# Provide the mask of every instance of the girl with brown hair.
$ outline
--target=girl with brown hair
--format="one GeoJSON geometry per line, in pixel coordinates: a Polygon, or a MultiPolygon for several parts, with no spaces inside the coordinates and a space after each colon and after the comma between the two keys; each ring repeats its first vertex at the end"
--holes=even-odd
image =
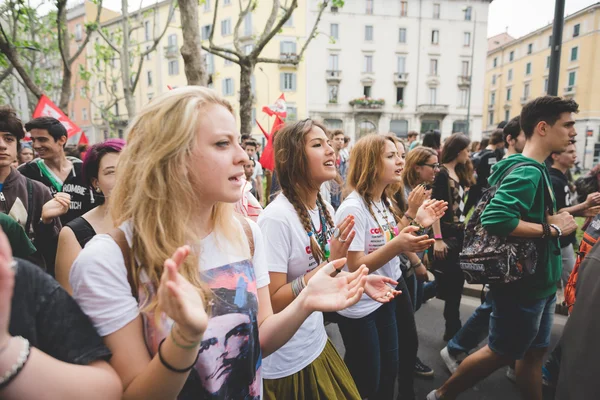
{"type": "Polygon", "coordinates": [[[385,400],[393,398],[395,380],[399,370],[398,326],[407,326],[413,339],[402,344],[402,350],[413,354],[407,373],[403,374],[399,387],[401,399],[414,397],[412,381],[416,350],[416,333],[410,300],[406,293],[406,286],[402,277],[398,255],[404,252],[416,252],[425,250],[432,242],[423,232],[444,213],[445,203],[428,200],[421,206],[416,214],[402,216],[392,207],[385,188],[401,181],[403,162],[392,138],[379,135],[369,135],[360,139],[353,147],[347,185],[352,191],[343,202],[336,214],[336,221],[343,221],[349,214],[354,216],[356,235],[348,251],[348,271],[355,271],[362,264],[366,265],[371,275],[386,276],[399,281],[397,289],[405,292],[392,303],[380,304],[365,296],[355,305],[339,312],[340,318],[338,323],[346,349],[345,361],[356,383],[362,397],[385,400]],[[396,309],[399,305],[403,311],[399,314],[396,309]],[[411,218],[413,226],[406,226],[411,218]],[[402,320],[397,322],[398,314],[402,320]],[[419,236],[412,234],[419,231],[419,236]],[[406,227],[400,231],[401,225],[406,227]]]}
{"type": "Polygon", "coordinates": [[[465,210],[465,198],[469,188],[474,182],[472,171],[469,167],[469,149],[470,141],[468,137],[460,133],[455,133],[445,141],[441,158],[442,166],[434,181],[432,197],[439,200],[448,201],[448,211],[440,220],[440,231],[434,226],[435,239],[433,264],[431,269],[436,277],[437,297],[445,301],[444,312],[445,326],[444,341],[450,340],[461,327],[460,314],[460,303],[464,281],[464,277],[459,264],[459,256],[462,246],[464,232],[465,210]]]}
{"type": "MultiPolygon", "coordinates": [[[[270,280],[271,300],[275,310],[286,309],[306,283],[310,283],[327,260],[345,257],[355,235],[353,218],[350,214],[335,226],[332,219],[334,212],[332,206],[321,198],[319,189],[322,184],[336,177],[335,154],[323,125],[309,119],[286,126],[279,131],[275,140],[275,168],[282,191],[265,209],[258,222],[265,239],[270,280]]],[[[345,365],[327,337],[321,313],[314,313],[302,325],[290,341],[263,361],[263,373],[265,378],[265,399],[359,399],[360,395],[345,365]]],[[[397,285],[392,277],[373,275],[367,278],[364,291],[378,302],[390,302],[398,292],[387,284],[397,285]]],[[[348,272],[341,272],[338,276],[344,276],[348,272]]]]}

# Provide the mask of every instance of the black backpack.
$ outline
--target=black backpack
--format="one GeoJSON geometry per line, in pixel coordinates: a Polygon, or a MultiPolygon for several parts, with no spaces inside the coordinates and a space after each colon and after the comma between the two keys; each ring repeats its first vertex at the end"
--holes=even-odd
{"type": "MultiPolygon", "coordinates": [[[[520,162],[510,167],[501,177],[495,185],[487,189],[483,194],[467,224],[464,234],[464,240],[463,249],[460,255],[460,266],[468,283],[473,284],[507,283],[516,281],[535,273],[538,261],[538,247],[537,240],[529,238],[508,237],[492,235],[481,225],[481,217],[485,208],[494,196],[505,178],[518,167],[529,165],[542,168],[538,165],[528,162],[520,162]]],[[[549,205],[552,212],[553,203],[546,180],[542,174],[542,186],[546,196],[545,207],[549,205]]]]}

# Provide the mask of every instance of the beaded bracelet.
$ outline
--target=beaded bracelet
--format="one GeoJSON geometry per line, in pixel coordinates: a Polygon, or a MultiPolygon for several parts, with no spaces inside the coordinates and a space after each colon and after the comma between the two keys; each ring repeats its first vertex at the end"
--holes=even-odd
{"type": "Polygon", "coordinates": [[[196,358],[192,365],[186,368],[180,369],[178,369],[172,366],[165,361],[162,355],[161,350],[163,344],[166,338],[161,340],[158,347],[158,351],[159,359],[162,365],[169,370],[173,372],[180,373],[184,373],[188,372],[194,367],[198,360],[200,352],[198,350],[196,358]]]}
{"type": "Polygon", "coordinates": [[[304,274],[294,279],[291,283],[292,292],[295,298],[296,297],[300,294],[300,293],[306,286],[306,282],[304,278],[304,274]]]}
{"type": "MultiPolygon", "coordinates": [[[[201,342],[187,342],[190,343],[189,345],[181,344],[176,340],[174,333],[173,334],[174,329],[171,329],[170,335],[173,342],[177,347],[188,350],[196,348],[200,343],[201,342]]],[[[185,338],[184,341],[188,341],[185,338]]],[[[181,334],[179,334],[182,338],[181,334]]]]}
{"type": "Polygon", "coordinates": [[[8,371],[5,372],[4,375],[0,376],[0,390],[4,389],[7,386],[15,379],[22,370],[29,358],[30,352],[30,345],[29,341],[21,336],[15,337],[20,340],[24,344],[24,348],[21,351],[17,360],[8,371]]]}

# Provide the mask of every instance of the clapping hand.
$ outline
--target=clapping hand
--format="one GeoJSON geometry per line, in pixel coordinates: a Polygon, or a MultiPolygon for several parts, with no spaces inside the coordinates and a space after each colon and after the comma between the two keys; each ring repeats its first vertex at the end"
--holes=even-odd
{"type": "Polygon", "coordinates": [[[444,214],[448,207],[448,203],[445,201],[430,199],[423,202],[423,203],[419,208],[416,214],[415,220],[425,228],[430,227],[433,223],[441,218],[444,214]]]}
{"type": "Polygon", "coordinates": [[[419,185],[411,191],[407,199],[408,207],[407,213],[412,216],[415,216],[421,206],[425,201],[430,199],[432,190],[430,189],[426,189],[423,185],[419,185]]]}
{"type": "Polygon", "coordinates": [[[330,244],[331,252],[330,259],[339,259],[347,256],[348,249],[355,236],[355,232],[353,229],[355,224],[353,215],[348,215],[334,230],[334,234],[331,239],[330,244]]]}
{"type": "Polygon", "coordinates": [[[374,300],[383,303],[387,303],[403,292],[395,290],[395,288],[399,283],[388,277],[375,274],[371,274],[367,276],[367,280],[365,286],[365,293],[374,300]]]}
{"type": "Polygon", "coordinates": [[[407,226],[394,238],[389,243],[395,243],[399,249],[399,253],[406,252],[412,252],[417,253],[425,250],[431,246],[434,242],[434,239],[429,239],[428,235],[415,236],[413,233],[419,230],[419,228],[415,226],[407,226]]]}
{"type": "Polygon", "coordinates": [[[71,199],[71,197],[68,193],[60,192],[55,195],[53,199],[47,202],[43,205],[41,218],[43,223],[47,224],[53,219],[61,216],[67,213],[69,210],[71,199]]]}

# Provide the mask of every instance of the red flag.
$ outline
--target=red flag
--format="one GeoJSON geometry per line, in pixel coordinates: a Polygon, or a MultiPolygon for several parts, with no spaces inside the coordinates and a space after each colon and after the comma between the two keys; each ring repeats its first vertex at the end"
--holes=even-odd
{"type": "Polygon", "coordinates": [[[68,138],[70,138],[75,135],[82,130],[62,112],[47,96],[43,95],[40,98],[38,103],[33,114],[33,118],[39,118],[37,117],[47,116],[52,117],[60,121],[67,130],[68,138]]]}
{"type": "Polygon", "coordinates": [[[274,105],[263,107],[262,111],[271,116],[275,116],[275,120],[272,127],[270,135],[268,134],[260,127],[268,141],[260,158],[260,162],[263,168],[273,171],[275,164],[274,160],[273,137],[275,132],[284,125],[284,122],[287,115],[286,108],[287,110],[286,103],[284,94],[282,93],[274,105]]]}
{"type": "Polygon", "coordinates": [[[81,145],[88,145],[89,143],[89,141],[86,135],[85,136],[85,132],[82,132],[81,136],[80,136],[78,144],[81,145]]]}

